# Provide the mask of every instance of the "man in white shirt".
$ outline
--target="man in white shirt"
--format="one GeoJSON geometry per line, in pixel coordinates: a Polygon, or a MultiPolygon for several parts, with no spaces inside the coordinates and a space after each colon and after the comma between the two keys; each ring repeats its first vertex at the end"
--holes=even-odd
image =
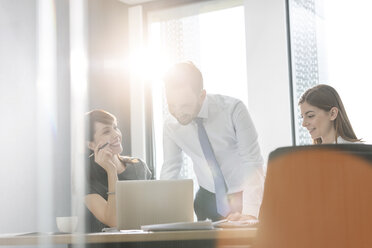
{"type": "Polygon", "coordinates": [[[193,161],[193,167],[200,187],[194,201],[194,208],[199,221],[208,218],[214,221],[225,218],[236,220],[253,219],[257,218],[262,198],[264,177],[263,166],[263,161],[258,142],[258,135],[245,105],[239,100],[228,96],[207,94],[203,86],[203,80],[201,72],[191,62],[177,63],[166,73],[164,80],[169,112],[173,115],[164,123],[164,162],[161,173],[161,179],[178,179],[183,162],[182,152],[186,153],[193,161]],[[221,196],[221,191],[215,180],[216,171],[222,172],[224,183],[225,201],[229,205],[228,210],[222,213],[219,209],[221,196]],[[205,146],[200,137],[201,128],[205,130],[209,145],[214,155],[212,160],[216,161],[217,166],[211,165],[208,156],[205,152],[205,146]],[[199,119],[204,127],[200,127],[199,119]]]}

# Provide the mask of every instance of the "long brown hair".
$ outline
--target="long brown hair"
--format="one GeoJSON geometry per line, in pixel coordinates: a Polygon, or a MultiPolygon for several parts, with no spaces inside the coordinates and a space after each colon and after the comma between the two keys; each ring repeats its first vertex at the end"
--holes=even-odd
{"type": "MultiPolygon", "coordinates": [[[[338,110],[338,114],[334,122],[334,127],[336,131],[336,136],[335,138],[336,144],[338,136],[340,136],[345,140],[352,142],[357,142],[361,140],[356,137],[348,117],[345,110],[344,106],[340,97],[336,90],[332,87],[324,84],[320,84],[307,90],[301,97],[299,101],[299,105],[305,102],[311,105],[321,109],[328,112],[335,106],[338,110]]],[[[321,144],[322,142],[321,138],[316,138],[318,139],[314,139],[314,144],[321,144]]]]}

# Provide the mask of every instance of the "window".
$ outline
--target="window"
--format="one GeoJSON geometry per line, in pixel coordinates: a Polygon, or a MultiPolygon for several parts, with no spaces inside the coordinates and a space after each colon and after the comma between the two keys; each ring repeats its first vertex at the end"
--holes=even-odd
{"type": "MultiPolygon", "coordinates": [[[[229,95],[241,99],[246,105],[248,101],[248,92],[246,78],[246,64],[244,14],[244,8],[240,1],[232,1],[227,5],[221,1],[213,1],[208,3],[201,3],[185,6],[175,9],[163,10],[149,14],[149,35],[148,44],[151,51],[159,58],[164,58],[160,63],[163,69],[176,62],[187,60],[192,60],[203,73],[204,81],[204,87],[208,93],[229,95]]],[[[168,115],[163,86],[161,79],[152,82],[154,136],[156,149],[155,154],[156,176],[159,179],[163,159],[162,140],[163,122],[168,115]]],[[[185,155],[184,166],[181,172],[183,178],[194,178],[191,160],[185,155]]]]}
{"type": "Polygon", "coordinates": [[[296,127],[296,144],[300,145],[313,143],[307,131],[301,127],[300,112],[297,103],[302,93],[307,89],[319,83],[329,84],[337,90],[343,102],[356,135],[368,143],[372,142],[372,136],[369,125],[372,121],[372,116],[364,113],[369,112],[369,108],[372,104],[372,99],[370,95],[372,91],[372,76],[368,71],[371,66],[372,50],[370,45],[372,41],[372,32],[369,26],[372,21],[370,13],[372,5],[369,1],[341,2],[333,0],[309,0],[305,1],[295,0],[289,0],[290,27],[293,80],[295,121],[296,127]]]}

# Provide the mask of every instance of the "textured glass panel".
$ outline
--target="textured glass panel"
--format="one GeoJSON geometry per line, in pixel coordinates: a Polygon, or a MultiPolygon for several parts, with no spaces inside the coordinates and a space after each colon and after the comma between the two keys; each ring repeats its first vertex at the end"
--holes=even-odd
{"type": "Polygon", "coordinates": [[[290,0],[289,8],[290,12],[290,31],[292,62],[294,107],[295,119],[296,145],[311,144],[312,140],[306,129],[301,126],[302,120],[300,110],[298,106],[298,102],[302,94],[309,88],[319,83],[319,68],[317,40],[317,18],[315,4],[315,0],[290,0]]]}
{"type": "MultiPolygon", "coordinates": [[[[229,8],[187,16],[182,15],[178,18],[174,17],[167,19],[163,18],[159,21],[150,23],[150,27],[149,46],[165,59],[166,65],[185,60],[190,60],[202,70],[204,81],[204,86],[208,93],[230,95],[239,99],[246,103],[248,99],[248,92],[246,76],[244,16],[244,6],[229,8]],[[222,58],[236,62],[234,67],[227,67],[225,62],[222,58]],[[226,83],[229,80],[229,86],[227,90],[226,83]]],[[[152,83],[153,99],[154,136],[156,152],[156,171],[157,177],[159,177],[163,161],[162,142],[162,123],[169,115],[164,95],[164,91],[162,82],[152,83]]],[[[192,160],[185,155],[184,158],[184,165],[181,171],[181,177],[190,178],[195,178],[192,166],[192,160]]],[[[173,13],[178,10],[172,10],[173,13]]]]}
{"type": "MultiPolygon", "coordinates": [[[[183,18],[160,22],[161,39],[164,43],[164,46],[168,52],[170,56],[169,61],[174,62],[185,60],[192,58],[194,63],[198,64],[200,51],[199,46],[200,43],[199,38],[199,20],[198,16],[192,16],[188,17],[183,18]]],[[[184,160],[184,165],[181,170],[181,178],[189,178],[191,177],[195,179],[195,176],[193,171],[191,159],[188,156],[184,155],[183,162],[184,160]]],[[[163,97],[163,115],[165,120],[169,116],[168,107],[167,108],[165,97],[163,97]]]]}

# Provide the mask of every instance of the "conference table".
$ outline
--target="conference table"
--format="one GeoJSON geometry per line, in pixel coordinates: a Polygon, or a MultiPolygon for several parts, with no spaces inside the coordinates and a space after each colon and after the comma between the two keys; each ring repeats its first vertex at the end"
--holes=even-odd
{"type": "Polygon", "coordinates": [[[0,246],[24,246],[31,245],[35,246],[62,245],[64,244],[69,247],[159,247],[190,247],[194,248],[201,247],[217,247],[221,248],[228,247],[250,247],[256,235],[257,228],[226,228],[224,229],[202,230],[174,231],[162,231],[152,232],[138,231],[110,232],[92,233],[86,234],[82,233],[60,234],[37,233],[21,234],[0,234],[0,246]]]}

